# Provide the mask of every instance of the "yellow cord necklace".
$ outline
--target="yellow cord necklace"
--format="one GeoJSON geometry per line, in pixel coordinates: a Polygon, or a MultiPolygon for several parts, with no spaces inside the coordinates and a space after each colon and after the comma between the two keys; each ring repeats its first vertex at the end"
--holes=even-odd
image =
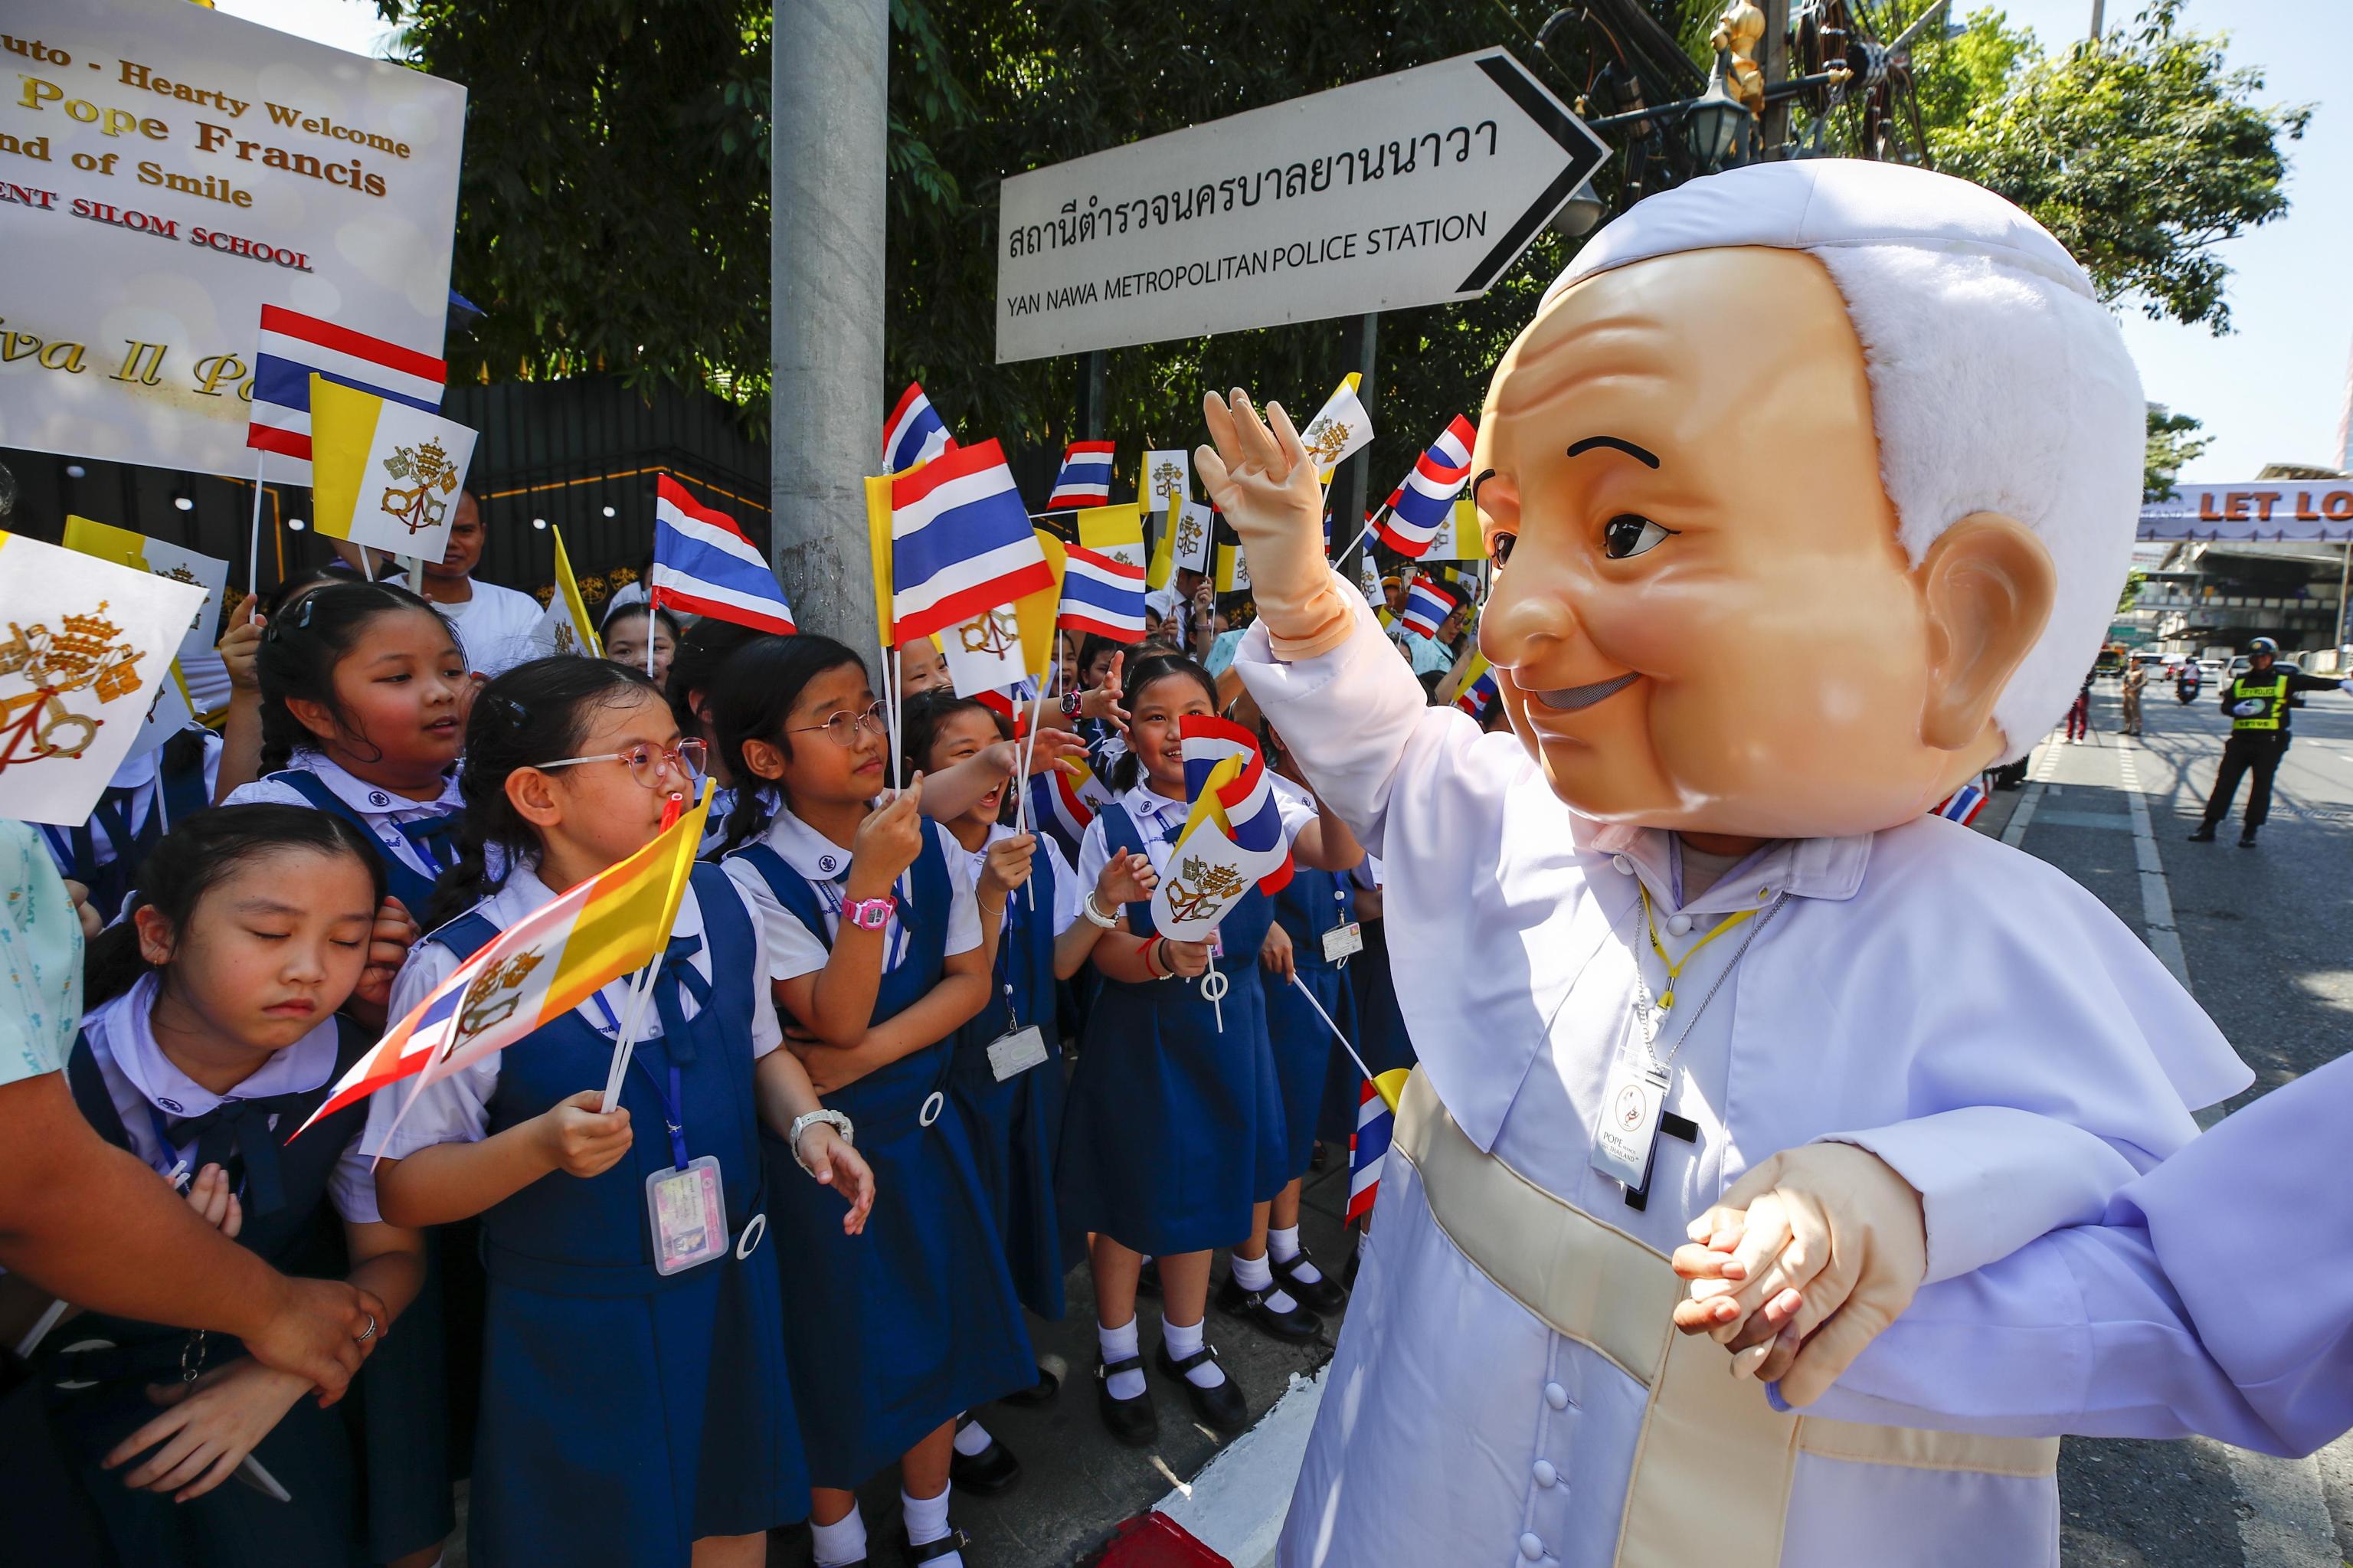
{"type": "Polygon", "coordinates": [[[1744,909],[1725,917],[1689,948],[1680,960],[1670,958],[1659,937],[1647,888],[1637,881],[1650,943],[1666,970],[1667,981],[1655,1003],[1662,1012],[1673,1005],[1675,981],[1694,957],[1718,937],[1755,916],[1759,911],[1754,908],[1744,909]]]}

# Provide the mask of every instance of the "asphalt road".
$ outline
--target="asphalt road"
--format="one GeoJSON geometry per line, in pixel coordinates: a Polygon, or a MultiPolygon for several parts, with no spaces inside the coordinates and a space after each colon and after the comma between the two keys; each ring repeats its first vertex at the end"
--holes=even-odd
{"type": "MultiPolygon", "coordinates": [[[[2353,1036],[2353,697],[2316,694],[2293,718],[2295,739],[2279,772],[2271,818],[2253,850],[2234,847],[2241,813],[2233,810],[2214,844],[2187,842],[2213,780],[2226,726],[2211,687],[2189,707],[2153,686],[2138,741],[2120,736],[2116,687],[2104,683],[2095,695],[2093,736],[2079,747],[2050,742],[2036,753],[2034,775],[2047,781],[2022,798],[2031,810],[2019,845],[2072,874],[2162,952],[2137,852],[2130,785],[2137,783],[2192,991],[2258,1076],[2233,1107],[2336,1057],[2353,1036]]],[[[2318,1500],[2310,1497],[2315,1466],[2295,1472],[2211,1444],[2067,1440],[2062,1450],[2063,1558],[2068,1568],[2266,1568],[2353,1562],[2353,1446],[2341,1442],[2317,1459],[2318,1500]]],[[[1986,825],[1998,832],[2012,812],[2028,813],[2021,796],[2000,796],[1986,825]]]]}

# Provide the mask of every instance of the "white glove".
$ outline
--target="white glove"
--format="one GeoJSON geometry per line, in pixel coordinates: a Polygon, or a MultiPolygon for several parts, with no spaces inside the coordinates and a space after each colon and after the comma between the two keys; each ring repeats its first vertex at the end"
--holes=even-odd
{"type": "Polygon", "coordinates": [[[2265,705],[2263,700],[2251,698],[2242,700],[2233,705],[2231,711],[2234,716],[2244,717],[2255,716],[2262,713],[2265,705]]]}
{"type": "Polygon", "coordinates": [[[1252,596],[1278,657],[1294,661],[1311,657],[1345,642],[1355,622],[1350,602],[1324,556],[1322,521],[1324,493],[1317,468],[1280,405],[1270,405],[1265,424],[1239,387],[1228,401],[1213,393],[1205,397],[1205,418],[1216,446],[1197,448],[1196,462],[1210,498],[1235,529],[1249,564],[1252,596]]]}

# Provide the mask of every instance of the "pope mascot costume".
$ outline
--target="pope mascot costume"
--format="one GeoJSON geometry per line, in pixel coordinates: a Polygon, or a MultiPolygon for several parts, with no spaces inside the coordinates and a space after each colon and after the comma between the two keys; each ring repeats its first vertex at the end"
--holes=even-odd
{"type": "Polygon", "coordinates": [[[2094,898],[2044,863],[1926,811],[1980,769],[2024,753],[2065,709],[2103,635],[2126,571],[2140,489],[2144,398],[2117,329],[2067,251],[2016,207],[1976,186],[1909,166],[1819,160],[1744,167],[1646,199],[1588,243],[1493,373],[1472,461],[1472,490],[1498,577],[1480,630],[1513,733],[1431,707],[1360,597],[1324,563],[1318,477],[1282,410],[1212,397],[1201,471],[1247,546],[1260,613],[1236,666],[1322,797],[1385,863],[1398,992],[1418,1048],[1361,1272],[1279,1549],[1284,1568],[1422,1568],[1453,1563],[1730,1568],[2057,1564],[2056,1440],[1970,1428],[1971,1390],[2034,1323],[2061,1387],[2087,1309],[2061,1270],[2012,1275],[2004,1335],[1983,1340],[1969,1311],[1873,1346],[1901,1393],[1874,1399],[1826,1378],[1924,1289],[1987,1269],[2054,1228],[2100,1220],[2116,1192],[2195,1137],[2192,1111],[2245,1087],[2252,1076],[2171,974],[2094,898]],[[1668,1255],[1731,1199],[1747,1205],[1731,1315],[1800,1292],[1799,1350],[1764,1368],[1674,1324],[1684,1292],[1668,1255]]]}

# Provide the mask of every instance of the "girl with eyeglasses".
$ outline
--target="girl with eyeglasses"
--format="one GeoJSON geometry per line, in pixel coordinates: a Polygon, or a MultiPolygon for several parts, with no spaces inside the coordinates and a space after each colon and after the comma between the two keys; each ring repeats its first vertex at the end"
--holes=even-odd
{"type": "Polygon", "coordinates": [[[956,1414],[1036,1384],[1037,1368],[966,1125],[946,1098],[955,1033],[989,997],[987,953],[965,851],[921,812],[922,776],[893,797],[887,789],[887,726],[860,660],[842,643],[807,634],[751,642],[733,655],[713,685],[719,756],[739,783],[723,866],[761,906],[769,932],[765,973],[807,1040],[798,1045],[828,1109],[855,1118],[880,1193],[863,1237],[844,1238],[804,1192],[778,1188],[779,1262],[791,1269],[797,1306],[786,1321],[786,1347],[815,1490],[810,1511],[818,1568],[864,1563],[869,1553],[855,1489],[891,1463],[899,1463],[907,1561],[958,1568],[965,1538],[948,1524],[951,1456],[956,1414]]]}
{"type": "MultiPolygon", "coordinates": [[[[767,1530],[805,1514],[807,1481],[784,1362],[782,1291],[765,1212],[792,1188],[839,1237],[856,1236],[872,1200],[872,1177],[845,1119],[824,1117],[801,1062],[784,1050],[763,975],[769,963],[761,917],[717,866],[694,868],[652,991],[655,1004],[611,1114],[597,1110],[631,977],[618,979],[522,1043],[427,1087],[402,1116],[402,1094],[374,1098],[364,1149],[377,1156],[380,1202],[400,1224],[439,1225],[479,1214],[488,1287],[469,1540],[470,1559],[489,1568],[521,1563],[758,1565],[767,1530]],[[667,1273],[650,1183],[707,1157],[714,1162],[726,1233],[714,1255],[667,1273]],[[764,1122],[801,1163],[762,1160],[764,1122]]],[[[468,725],[465,842],[434,916],[460,910],[419,944],[395,989],[403,1013],[506,927],[652,842],[670,801],[698,790],[701,742],[681,737],[667,704],[643,674],[607,662],[555,656],[518,666],[485,686],[468,725]]]]}

